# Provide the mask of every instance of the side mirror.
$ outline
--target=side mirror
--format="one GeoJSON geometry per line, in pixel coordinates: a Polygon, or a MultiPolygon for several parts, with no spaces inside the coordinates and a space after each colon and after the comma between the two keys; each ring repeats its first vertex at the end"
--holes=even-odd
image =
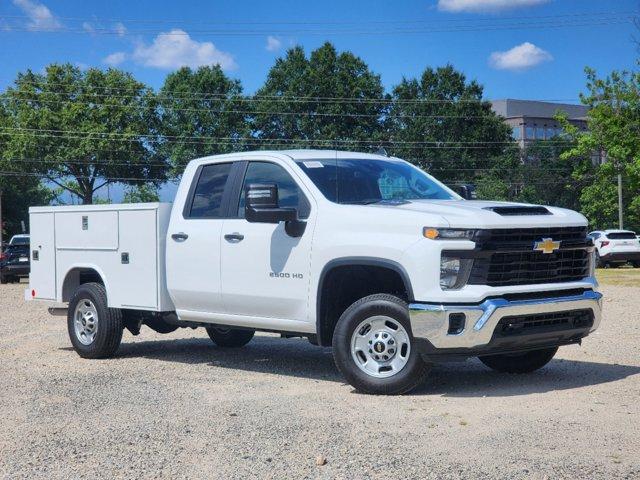
{"type": "Polygon", "coordinates": [[[458,185],[455,189],[460,196],[467,200],[477,200],[477,195],[475,185],[471,184],[458,185]]]}
{"type": "Polygon", "coordinates": [[[297,221],[297,210],[294,208],[284,208],[279,206],[278,191],[277,184],[248,184],[245,190],[245,217],[248,222],[255,223],[267,223],[292,222],[297,221]]]}

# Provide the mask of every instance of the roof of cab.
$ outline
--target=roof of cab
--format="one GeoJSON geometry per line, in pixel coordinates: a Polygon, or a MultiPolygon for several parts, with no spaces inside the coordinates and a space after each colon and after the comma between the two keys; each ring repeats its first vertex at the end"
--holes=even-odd
{"type": "Polygon", "coordinates": [[[318,159],[366,159],[389,160],[401,160],[395,157],[388,157],[383,155],[360,152],[343,151],[333,150],[307,149],[292,149],[288,150],[261,150],[238,152],[227,154],[216,155],[199,158],[194,160],[210,160],[218,158],[232,159],[237,158],[239,159],[245,156],[259,154],[275,156],[286,156],[295,161],[318,159]]]}

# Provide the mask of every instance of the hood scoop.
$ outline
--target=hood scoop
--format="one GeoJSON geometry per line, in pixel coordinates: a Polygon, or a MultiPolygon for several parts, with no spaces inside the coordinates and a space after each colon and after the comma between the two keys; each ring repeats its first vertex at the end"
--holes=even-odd
{"type": "Polygon", "coordinates": [[[528,216],[549,215],[553,215],[547,208],[540,206],[491,206],[489,207],[484,207],[485,210],[490,210],[502,216],[528,216]]]}

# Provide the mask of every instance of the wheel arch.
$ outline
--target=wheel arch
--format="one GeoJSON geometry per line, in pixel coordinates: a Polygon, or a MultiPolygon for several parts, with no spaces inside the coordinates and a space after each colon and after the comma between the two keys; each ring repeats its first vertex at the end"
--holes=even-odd
{"type": "Polygon", "coordinates": [[[75,264],[67,270],[63,278],[60,289],[62,302],[69,302],[74,293],[79,286],[85,283],[96,282],[103,285],[107,294],[107,300],[109,297],[109,286],[103,271],[98,266],[91,264],[75,264]]]}
{"type": "MultiPolygon", "coordinates": [[[[327,322],[327,316],[325,312],[327,298],[327,282],[331,277],[332,272],[336,272],[340,269],[351,267],[355,268],[362,267],[371,269],[375,269],[381,273],[385,272],[390,275],[395,275],[395,283],[400,282],[407,300],[409,301],[413,299],[413,291],[409,275],[403,266],[398,262],[394,260],[385,258],[352,256],[348,257],[343,257],[331,260],[324,266],[319,277],[317,288],[316,305],[316,332],[318,344],[322,346],[331,345],[331,338],[336,319],[327,322]]],[[[390,292],[376,291],[375,293],[388,293],[390,292]]]]}

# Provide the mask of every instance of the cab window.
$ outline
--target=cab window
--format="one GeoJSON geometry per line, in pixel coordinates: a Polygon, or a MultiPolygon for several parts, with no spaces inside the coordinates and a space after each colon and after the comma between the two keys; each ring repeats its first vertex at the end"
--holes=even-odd
{"type": "Polygon", "coordinates": [[[308,218],[310,211],[310,205],[303,193],[294,180],[286,170],[280,166],[276,164],[268,162],[250,162],[247,168],[244,179],[240,196],[238,208],[238,218],[244,218],[245,200],[245,189],[247,185],[257,183],[275,183],[278,187],[279,207],[292,207],[298,209],[299,218],[303,219],[308,218]]]}
{"type": "Polygon", "coordinates": [[[219,163],[203,166],[196,185],[187,217],[205,219],[222,218],[224,214],[222,207],[222,203],[223,195],[231,169],[232,163],[219,163]]]}

